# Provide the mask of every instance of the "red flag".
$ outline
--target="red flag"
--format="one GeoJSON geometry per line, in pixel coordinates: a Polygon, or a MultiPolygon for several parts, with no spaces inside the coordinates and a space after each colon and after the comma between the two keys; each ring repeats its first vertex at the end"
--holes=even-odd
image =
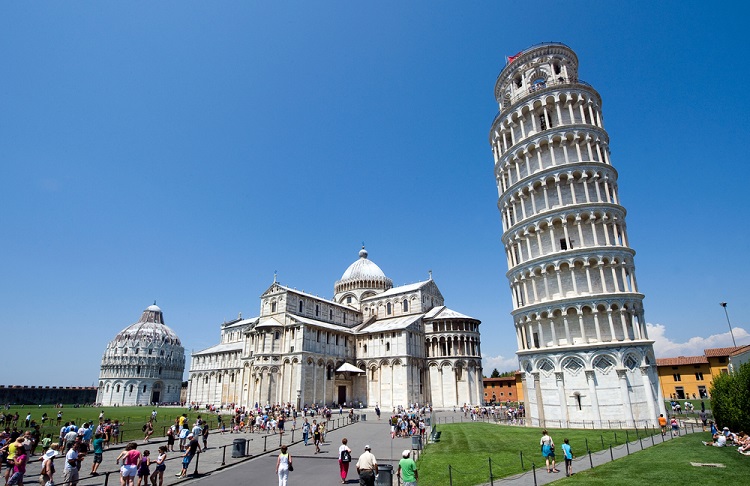
{"type": "Polygon", "coordinates": [[[507,65],[511,63],[523,53],[523,51],[521,51],[516,54],[512,56],[508,56],[506,57],[507,61],[507,65]]]}

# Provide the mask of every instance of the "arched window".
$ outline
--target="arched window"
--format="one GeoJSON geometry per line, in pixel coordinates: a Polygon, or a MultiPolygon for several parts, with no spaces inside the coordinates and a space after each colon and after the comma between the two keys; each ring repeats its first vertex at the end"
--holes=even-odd
{"type": "Polygon", "coordinates": [[[367,345],[365,345],[367,344],[363,345],[363,353],[365,353],[366,355],[367,351],[367,345]]]}
{"type": "Polygon", "coordinates": [[[116,392],[119,393],[120,391],[120,387],[119,383],[116,387],[116,392]]]}
{"type": "Polygon", "coordinates": [[[145,393],[147,389],[147,387],[145,384],[143,387],[143,392],[145,393]]]}
{"type": "Polygon", "coordinates": [[[129,388],[129,392],[132,393],[133,391],[133,387],[134,389],[133,385],[130,385],[129,388]]]}
{"type": "Polygon", "coordinates": [[[303,308],[304,304],[303,300],[300,300],[299,303],[299,311],[300,313],[303,312],[303,308]]]}
{"type": "Polygon", "coordinates": [[[403,312],[408,312],[408,301],[405,299],[403,302],[403,312]]]}
{"type": "Polygon", "coordinates": [[[392,310],[392,306],[390,302],[386,304],[386,314],[389,315],[391,314],[392,310]]]}
{"type": "Polygon", "coordinates": [[[141,368],[142,367],[138,366],[136,368],[136,374],[138,374],[138,376],[141,372],[141,368]]]}
{"type": "Polygon", "coordinates": [[[390,351],[390,343],[388,342],[386,342],[385,348],[386,346],[386,351],[390,351]]]}
{"type": "Polygon", "coordinates": [[[272,302],[271,305],[271,311],[272,313],[276,312],[277,308],[277,306],[276,302],[272,302]]]}
{"type": "Polygon", "coordinates": [[[280,338],[280,331],[275,331],[274,335],[274,339],[277,340],[280,338]]]}

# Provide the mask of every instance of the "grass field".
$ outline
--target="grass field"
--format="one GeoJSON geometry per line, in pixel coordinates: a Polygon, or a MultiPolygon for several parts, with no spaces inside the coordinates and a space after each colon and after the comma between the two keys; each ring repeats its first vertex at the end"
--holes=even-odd
{"type": "MultiPolygon", "coordinates": [[[[498,478],[516,474],[530,470],[533,463],[544,470],[544,460],[541,455],[539,443],[543,429],[507,426],[477,422],[439,425],[438,430],[442,433],[439,443],[429,445],[419,460],[420,484],[449,484],[449,465],[453,486],[469,486],[489,482],[491,463],[493,477],[498,478]],[[523,469],[520,461],[523,454],[523,469]]],[[[627,439],[636,440],[636,431],[614,430],[550,429],[550,433],[559,450],[564,438],[569,438],[573,453],[581,456],[588,446],[593,452],[624,443],[627,439]]],[[[639,430],[637,435],[644,436],[644,430],[639,430]]]]}
{"type": "MultiPolygon", "coordinates": [[[[71,406],[66,406],[60,409],[48,406],[27,406],[23,407],[13,406],[8,410],[2,410],[5,415],[12,415],[18,411],[19,418],[17,426],[19,430],[25,430],[25,418],[28,413],[32,414],[32,420],[41,425],[42,414],[46,412],[50,420],[41,428],[42,435],[51,434],[54,440],[59,434],[60,426],[56,425],[56,417],[59,409],[63,411],[62,423],[73,420],[78,426],[86,421],[92,421],[97,425],[99,414],[103,410],[106,419],[119,420],[121,424],[121,441],[129,441],[143,438],[142,427],[149,418],[154,407],[85,407],[75,408],[71,406]]],[[[172,424],[182,413],[186,413],[186,409],[181,407],[157,407],[157,421],[154,425],[154,437],[164,436],[166,427],[172,424]]],[[[209,412],[187,412],[191,424],[195,422],[195,418],[200,414],[204,420],[207,420],[212,428],[217,425],[216,415],[209,412]]]]}
{"type": "Polygon", "coordinates": [[[738,454],[736,448],[730,447],[724,448],[706,447],[702,445],[701,440],[709,440],[709,433],[696,433],[660,444],[607,464],[597,467],[593,470],[576,473],[570,478],[564,478],[554,484],[578,484],[611,486],[641,484],[689,484],[694,485],[717,484],[748,484],[750,473],[750,457],[738,454]],[[713,467],[693,467],[691,462],[724,464],[725,468],[713,467]]]}

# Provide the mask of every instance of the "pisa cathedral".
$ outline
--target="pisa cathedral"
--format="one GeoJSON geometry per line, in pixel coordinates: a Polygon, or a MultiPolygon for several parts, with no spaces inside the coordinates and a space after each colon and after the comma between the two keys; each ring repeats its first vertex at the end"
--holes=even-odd
{"type": "Polygon", "coordinates": [[[247,319],[240,318],[221,324],[220,343],[192,354],[188,386],[188,401],[200,404],[252,406],[290,402],[298,407],[315,404],[350,404],[388,408],[414,403],[429,404],[439,408],[482,403],[482,377],[479,321],[447,308],[442,295],[432,278],[418,283],[397,287],[369,257],[363,246],[357,260],[349,266],[335,285],[333,298],[329,300],[290,288],[276,281],[261,295],[259,316],[247,319]]]}
{"type": "Polygon", "coordinates": [[[573,426],[594,422],[597,427],[620,422],[632,425],[655,424],[659,413],[665,413],[661,398],[652,341],[648,339],[642,301],[635,276],[634,251],[629,245],[625,221],[626,212],[619,199],[616,170],[609,159],[609,137],[603,126],[600,93],[578,78],[578,57],[565,44],[551,43],[535,46],[510,57],[496,80],[494,94],[500,109],[492,124],[489,140],[492,149],[503,230],[502,240],[507,260],[520,367],[527,414],[535,426],[550,423],[573,426]]]}

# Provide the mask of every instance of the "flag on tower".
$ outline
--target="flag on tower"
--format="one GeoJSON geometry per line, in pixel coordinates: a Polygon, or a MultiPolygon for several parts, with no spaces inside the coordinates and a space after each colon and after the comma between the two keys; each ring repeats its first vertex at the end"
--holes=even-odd
{"type": "Polygon", "coordinates": [[[523,53],[523,51],[521,51],[516,54],[512,56],[506,56],[507,64],[509,64],[511,63],[523,53]]]}

